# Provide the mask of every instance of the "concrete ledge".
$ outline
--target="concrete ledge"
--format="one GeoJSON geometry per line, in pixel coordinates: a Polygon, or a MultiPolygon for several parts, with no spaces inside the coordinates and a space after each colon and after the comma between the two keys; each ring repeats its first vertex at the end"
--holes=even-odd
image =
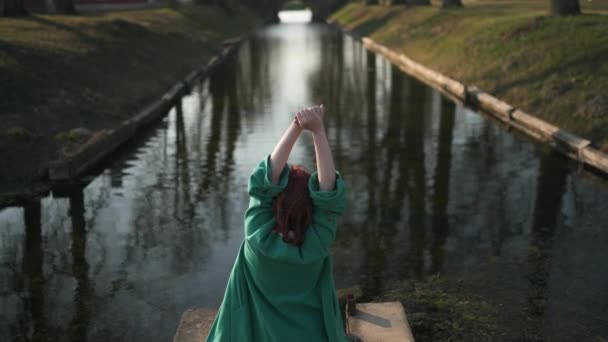
{"type": "MultiPolygon", "coordinates": [[[[360,303],[356,305],[356,315],[347,317],[347,332],[355,335],[361,338],[363,342],[413,342],[414,339],[409,326],[403,306],[400,302],[388,302],[384,303],[360,303]]],[[[217,313],[217,309],[188,309],[182,315],[173,342],[195,342],[205,341],[217,313]]]]}
{"type": "Polygon", "coordinates": [[[455,80],[422,65],[416,62],[410,58],[402,54],[399,54],[392,50],[382,45],[375,42],[370,38],[364,37],[362,40],[364,46],[373,51],[381,53],[395,65],[405,72],[414,76],[422,81],[435,87],[439,90],[457,96],[461,99],[464,99],[465,95],[465,86],[461,83],[455,80]]]}
{"type": "Polygon", "coordinates": [[[372,51],[381,54],[400,69],[406,73],[433,87],[449,97],[454,98],[461,102],[483,110],[500,120],[536,139],[549,144],[570,158],[589,166],[593,169],[601,172],[604,176],[608,176],[608,154],[596,149],[590,141],[573,134],[514,107],[488,93],[482,91],[474,86],[467,86],[455,80],[441,74],[414,61],[405,55],[400,54],[381,44],[377,43],[368,37],[361,38],[364,47],[372,51]]]}
{"type": "Polygon", "coordinates": [[[359,337],[364,342],[413,342],[414,339],[409,326],[403,306],[400,302],[386,302],[384,303],[360,303],[356,305],[356,314],[347,318],[347,331],[359,337]]]}
{"type": "Polygon", "coordinates": [[[151,104],[139,113],[129,120],[135,124],[137,128],[141,128],[154,122],[164,115],[166,111],[170,109],[170,103],[166,101],[161,100],[157,100],[151,104]]]}
{"type": "Polygon", "coordinates": [[[590,147],[587,147],[581,150],[581,156],[583,161],[588,164],[593,166],[608,175],[608,154],[602,152],[594,148],[590,147]]]}
{"type": "Polygon", "coordinates": [[[478,105],[480,107],[487,111],[494,113],[499,119],[506,122],[511,119],[511,115],[515,108],[507,103],[487,93],[480,91],[478,91],[476,95],[471,94],[469,97],[475,97],[478,105]]]}
{"type": "Polygon", "coordinates": [[[207,337],[212,325],[217,312],[215,309],[189,309],[183,313],[175,336],[174,337],[173,342],[200,342],[205,341],[207,337]]]}

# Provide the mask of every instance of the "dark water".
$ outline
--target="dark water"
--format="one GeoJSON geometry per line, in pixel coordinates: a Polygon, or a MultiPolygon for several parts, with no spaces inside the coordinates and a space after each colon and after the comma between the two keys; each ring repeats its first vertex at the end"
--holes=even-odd
{"type": "MultiPolygon", "coordinates": [[[[178,104],[162,123],[105,163],[101,172],[78,187],[56,191],[48,197],[0,211],[0,341],[170,341],[182,312],[189,307],[218,306],[243,232],[243,216],[247,203],[246,185],[250,171],[272,149],[297,108],[323,102],[328,109],[326,126],[337,164],[349,187],[350,206],[340,225],[334,252],[337,287],[360,285],[368,297],[381,293],[400,280],[413,279],[420,281],[439,276],[479,281],[479,295],[501,306],[501,320],[552,341],[608,336],[608,183],[576,172],[564,159],[504,129],[486,117],[450,102],[437,92],[396,71],[385,60],[366,52],[358,42],[324,26],[296,24],[267,27],[242,47],[239,54],[178,104]]],[[[291,162],[314,167],[314,152],[310,137],[304,136],[294,149],[291,162]]]]}

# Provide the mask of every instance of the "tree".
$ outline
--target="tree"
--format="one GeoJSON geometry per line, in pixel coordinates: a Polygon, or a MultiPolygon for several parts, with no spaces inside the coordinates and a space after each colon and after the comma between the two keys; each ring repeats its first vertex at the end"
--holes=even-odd
{"type": "Polygon", "coordinates": [[[462,5],[462,0],[442,0],[441,7],[441,8],[456,7],[461,7],[462,5]]]}
{"type": "Polygon", "coordinates": [[[379,1],[377,0],[365,0],[365,4],[368,5],[375,5],[379,4],[379,1]]]}
{"type": "Polygon", "coordinates": [[[551,14],[560,16],[571,15],[577,15],[581,13],[579,0],[551,0],[551,14]]]}
{"type": "Polygon", "coordinates": [[[430,0],[405,0],[406,4],[409,5],[418,6],[429,5],[430,7],[431,3],[430,0]]]}
{"type": "Polygon", "coordinates": [[[430,0],[392,0],[391,5],[403,5],[418,6],[431,5],[431,4],[430,0]]]}
{"type": "Polygon", "coordinates": [[[54,5],[57,13],[68,14],[75,14],[77,13],[74,5],[73,0],[53,0],[54,5]]]}
{"type": "Polygon", "coordinates": [[[0,0],[0,14],[3,16],[23,16],[29,14],[25,8],[22,0],[0,0]]]}
{"type": "MultiPolygon", "coordinates": [[[[262,17],[265,22],[270,23],[274,23],[279,22],[278,11],[279,13],[280,5],[279,0],[241,0],[240,3],[245,5],[262,17]]],[[[214,2],[218,0],[204,0],[208,2],[214,2]]]]}
{"type": "MultiPolygon", "coordinates": [[[[195,3],[199,5],[216,6],[222,8],[227,14],[231,15],[235,12],[234,11],[232,7],[231,1],[227,0],[195,0],[195,3]]],[[[175,2],[178,0],[170,0],[175,2]]]]}

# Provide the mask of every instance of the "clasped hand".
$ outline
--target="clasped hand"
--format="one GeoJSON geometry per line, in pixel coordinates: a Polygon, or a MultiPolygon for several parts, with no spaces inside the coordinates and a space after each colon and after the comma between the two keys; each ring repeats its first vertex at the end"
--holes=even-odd
{"type": "Polygon", "coordinates": [[[307,130],[313,133],[317,133],[323,131],[323,123],[324,109],[323,105],[314,106],[300,110],[295,115],[295,121],[302,129],[307,130]]]}

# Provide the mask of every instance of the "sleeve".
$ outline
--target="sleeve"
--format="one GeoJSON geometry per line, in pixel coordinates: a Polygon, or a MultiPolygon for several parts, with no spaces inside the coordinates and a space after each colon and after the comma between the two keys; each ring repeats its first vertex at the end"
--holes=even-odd
{"type": "Polygon", "coordinates": [[[248,187],[248,192],[251,197],[261,202],[261,204],[271,204],[273,198],[275,198],[287,185],[289,173],[289,165],[285,164],[280,176],[278,184],[272,183],[271,178],[272,173],[270,161],[270,155],[263,159],[253,171],[250,177],[248,187]]]}
{"type": "Polygon", "coordinates": [[[254,172],[250,184],[250,205],[245,218],[245,235],[248,243],[269,258],[295,264],[311,264],[330,255],[330,247],[335,239],[337,219],[346,210],[346,188],[340,174],[336,172],[336,182],[335,189],[331,191],[319,191],[318,176],[315,172],[308,181],[309,195],[313,203],[313,216],[312,223],[307,231],[303,245],[297,248],[283,242],[279,236],[271,232],[274,223],[272,209],[272,198],[286,186],[288,177],[288,172],[281,175],[281,180],[278,186],[270,182],[270,172],[267,161],[262,163],[254,172]],[[263,188],[267,189],[267,193],[260,196],[257,192],[263,188]],[[271,184],[269,188],[258,184],[271,184]]]}
{"type": "Polygon", "coordinates": [[[270,154],[265,159],[260,162],[253,171],[250,177],[248,187],[248,191],[250,198],[249,207],[245,214],[245,232],[246,236],[251,234],[269,222],[274,216],[272,212],[272,201],[286,186],[288,182],[290,168],[288,164],[285,165],[281,173],[278,184],[272,183],[271,178],[272,172],[270,162],[270,154]]]}
{"type": "MultiPolygon", "coordinates": [[[[336,215],[342,215],[346,208],[346,196],[347,194],[345,185],[342,177],[340,173],[336,171],[336,178],[334,190],[328,191],[321,191],[320,189],[317,172],[313,173],[310,178],[308,183],[309,193],[313,203],[313,207],[317,212],[314,214],[329,213],[333,213],[336,215]]],[[[327,215],[321,216],[317,218],[327,218],[327,215]]]]}
{"type": "Polygon", "coordinates": [[[330,191],[319,191],[318,173],[314,173],[309,180],[309,193],[313,203],[313,220],[311,227],[312,231],[307,232],[305,244],[315,245],[317,249],[322,249],[325,254],[329,254],[329,250],[331,245],[335,239],[337,220],[346,210],[346,201],[347,193],[345,184],[339,172],[336,172],[336,181],[334,190],[330,191]]]}

